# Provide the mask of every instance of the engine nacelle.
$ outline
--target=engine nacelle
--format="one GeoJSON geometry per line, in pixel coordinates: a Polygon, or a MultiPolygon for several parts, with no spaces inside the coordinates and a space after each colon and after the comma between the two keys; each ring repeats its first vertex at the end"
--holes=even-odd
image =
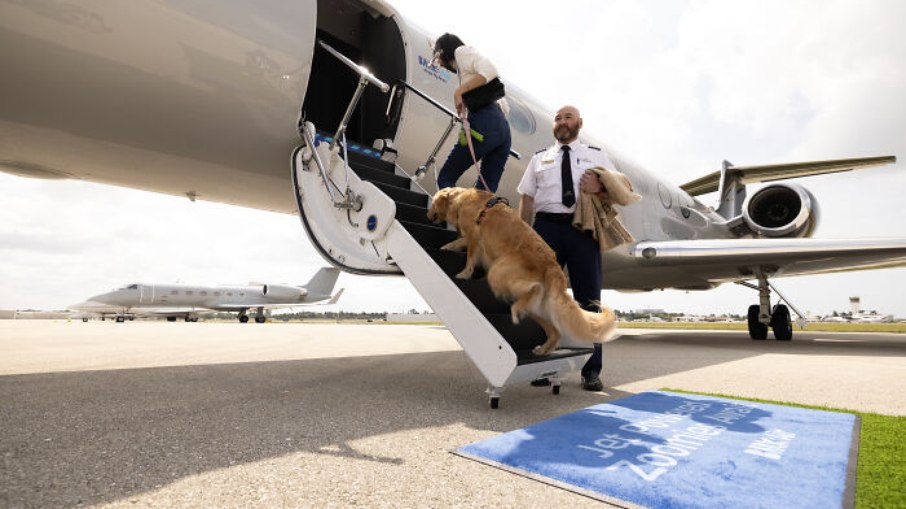
{"type": "Polygon", "coordinates": [[[776,183],[764,187],[746,198],[743,204],[742,210],[744,221],[751,230],[765,237],[810,237],[814,232],[818,224],[819,214],[818,203],[812,194],[804,188],[795,184],[781,183],[776,183]]]}
{"type": "Polygon", "coordinates": [[[265,284],[262,288],[263,295],[275,299],[287,301],[301,301],[302,299],[308,293],[305,289],[298,287],[285,285],[265,284]]]}

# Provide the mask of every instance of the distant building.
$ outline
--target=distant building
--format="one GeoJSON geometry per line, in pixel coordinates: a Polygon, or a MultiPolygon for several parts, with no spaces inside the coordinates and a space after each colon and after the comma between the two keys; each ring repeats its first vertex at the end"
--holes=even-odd
{"type": "Polygon", "coordinates": [[[435,313],[387,313],[386,318],[387,322],[441,322],[440,318],[435,313]]]}

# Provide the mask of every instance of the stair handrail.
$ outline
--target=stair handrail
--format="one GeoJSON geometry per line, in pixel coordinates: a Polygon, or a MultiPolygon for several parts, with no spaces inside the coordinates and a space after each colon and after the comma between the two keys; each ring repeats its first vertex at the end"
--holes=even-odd
{"type": "MultiPolygon", "coordinates": [[[[459,116],[459,115],[454,112],[417,88],[404,80],[397,80],[397,84],[401,85],[415,93],[421,98],[450,117],[452,121],[461,123],[462,121],[459,116]]],[[[518,160],[521,160],[521,154],[513,149],[510,149],[509,154],[518,160]]],[[[440,145],[443,141],[442,138],[440,145]]]]}

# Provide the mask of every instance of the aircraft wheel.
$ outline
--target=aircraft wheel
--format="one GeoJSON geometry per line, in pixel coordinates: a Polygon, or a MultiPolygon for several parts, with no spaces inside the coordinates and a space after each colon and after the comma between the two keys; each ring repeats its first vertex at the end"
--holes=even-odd
{"type": "Polygon", "coordinates": [[[499,407],[499,397],[491,397],[489,400],[491,410],[492,409],[498,409],[499,407]]]}
{"type": "Polygon", "coordinates": [[[266,319],[266,318],[262,316],[263,317],[256,316],[255,318],[255,322],[258,323],[265,323],[266,319]]]}
{"type": "Polygon", "coordinates": [[[115,320],[118,323],[122,323],[125,321],[124,317],[120,316],[117,316],[115,320]]]}
{"type": "Polygon", "coordinates": [[[779,341],[790,341],[792,337],[793,333],[791,318],[790,313],[786,305],[781,305],[776,306],[772,314],[771,321],[771,327],[773,331],[775,339],[779,341]]]}
{"type": "Polygon", "coordinates": [[[239,317],[239,321],[242,323],[247,323],[249,319],[250,318],[246,315],[240,315],[239,317]]]}
{"type": "Polygon", "coordinates": [[[748,329],[751,340],[766,340],[768,326],[759,322],[760,305],[751,305],[748,309],[748,329]]]}
{"type": "Polygon", "coordinates": [[[169,322],[174,322],[176,321],[176,317],[172,316],[169,316],[165,319],[169,322]]]}
{"type": "Polygon", "coordinates": [[[198,322],[198,317],[192,317],[190,321],[194,323],[197,322],[198,322]]]}
{"type": "Polygon", "coordinates": [[[552,394],[555,395],[559,395],[560,393],[560,385],[553,385],[552,388],[552,394]]]}
{"type": "Polygon", "coordinates": [[[185,322],[190,322],[191,320],[192,319],[188,316],[187,316],[183,318],[185,322]]]}
{"type": "Polygon", "coordinates": [[[90,320],[86,317],[81,319],[83,320],[81,321],[85,322],[87,322],[90,320]]]}

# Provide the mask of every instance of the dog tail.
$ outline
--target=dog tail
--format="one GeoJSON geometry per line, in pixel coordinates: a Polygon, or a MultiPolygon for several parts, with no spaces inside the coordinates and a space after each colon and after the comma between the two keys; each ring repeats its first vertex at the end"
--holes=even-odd
{"type": "Polygon", "coordinates": [[[612,309],[602,306],[600,312],[593,312],[582,309],[574,299],[564,292],[552,292],[548,296],[546,304],[549,319],[560,331],[574,340],[593,343],[598,342],[604,342],[612,339],[616,326],[616,316],[612,309]]]}

